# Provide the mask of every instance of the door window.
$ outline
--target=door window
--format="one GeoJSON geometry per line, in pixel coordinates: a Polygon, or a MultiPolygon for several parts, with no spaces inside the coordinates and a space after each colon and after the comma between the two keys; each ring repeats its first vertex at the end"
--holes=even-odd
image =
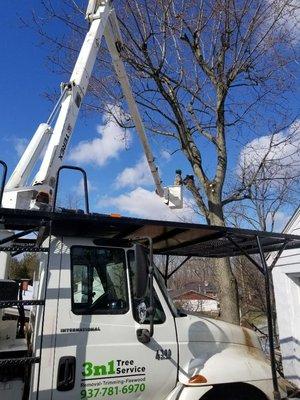
{"type": "Polygon", "coordinates": [[[128,300],[125,255],[124,249],[114,248],[100,248],[94,247],[74,246],[71,250],[72,311],[76,314],[105,314],[114,313],[112,314],[125,313],[128,311],[128,300]]]}

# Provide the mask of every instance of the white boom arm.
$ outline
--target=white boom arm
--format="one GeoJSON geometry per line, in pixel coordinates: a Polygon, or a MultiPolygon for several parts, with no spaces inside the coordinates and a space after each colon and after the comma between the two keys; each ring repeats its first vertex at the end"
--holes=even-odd
{"type": "Polygon", "coordinates": [[[137,131],[141,140],[143,147],[155,184],[157,194],[161,197],[165,197],[165,202],[174,208],[180,208],[182,204],[181,186],[175,186],[170,188],[163,188],[150,146],[146,135],[144,126],[139,113],[125,68],[119,52],[122,41],[121,35],[115,12],[109,0],[90,0],[87,9],[87,18],[90,22],[90,28],[86,36],[69,82],[63,85],[61,97],[47,123],[40,125],[6,185],[3,200],[4,207],[19,208],[27,208],[38,207],[35,200],[39,192],[46,193],[51,204],[58,169],[62,165],[65,154],[72,135],[82,101],[86,93],[101,41],[104,34],[115,70],[128,104],[137,131]],[[44,146],[48,143],[40,168],[33,181],[32,186],[26,187],[26,182],[32,171],[44,146]],[[53,131],[50,124],[58,111],[58,115],[53,131]]]}
{"type": "Polygon", "coordinates": [[[161,184],[161,180],[158,173],[158,170],[154,162],[154,158],[146,135],[144,126],[132,92],[130,83],[125,68],[124,64],[119,52],[122,45],[123,45],[120,31],[117,19],[114,10],[112,10],[104,33],[106,41],[113,63],[117,76],[128,104],[131,116],[135,124],[135,127],[141,140],[148,163],[156,186],[157,193],[160,197],[164,197],[164,190],[161,184]]]}

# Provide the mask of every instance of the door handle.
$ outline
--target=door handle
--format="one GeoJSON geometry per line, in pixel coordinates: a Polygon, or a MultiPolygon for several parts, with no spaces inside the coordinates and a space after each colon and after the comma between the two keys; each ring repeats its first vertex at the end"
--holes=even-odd
{"type": "Polygon", "coordinates": [[[60,391],[67,391],[73,389],[75,384],[76,361],[76,358],[73,356],[64,356],[60,358],[58,367],[57,382],[57,390],[60,391]]]}

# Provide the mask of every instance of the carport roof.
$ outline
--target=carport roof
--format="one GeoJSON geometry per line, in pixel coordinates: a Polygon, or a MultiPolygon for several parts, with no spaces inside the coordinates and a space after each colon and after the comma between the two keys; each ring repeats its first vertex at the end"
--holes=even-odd
{"type": "Polygon", "coordinates": [[[153,242],[154,253],[182,256],[213,257],[229,257],[241,255],[245,252],[252,254],[259,253],[257,238],[258,236],[264,252],[280,251],[284,245],[285,249],[300,248],[300,236],[243,229],[177,222],[151,220],[123,217],[114,215],[73,213],[74,212],[48,212],[19,210],[0,208],[0,220],[3,229],[24,230],[51,224],[52,235],[61,236],[68,236],[87,237],[97,239],[97,244],[119,243],[121,245],[139,238],[150,237],[153,242]]]}

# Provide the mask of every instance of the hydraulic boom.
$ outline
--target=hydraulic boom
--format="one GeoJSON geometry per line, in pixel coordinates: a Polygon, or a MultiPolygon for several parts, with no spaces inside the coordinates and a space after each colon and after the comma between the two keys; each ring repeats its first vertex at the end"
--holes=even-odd
{"type": "Polygon", "coordinates": [[[63,163],[64,158],[73,133],[79,110],[87,90],[102,38],[104,35],[116,73],[129,107],[130,112],[143,147],[156,188],[156,192],[171,208],[182,208],[182,189],[180,185],[176,185],[169,188],[164,188],[146,135],[144,126],[137,106],[120,52],[123,44],[118,21],[110,0],[91,0],[87,6],[86,19],[90,22],[90,27],[83,44],[69,82],[63,84],[60,98],[47,122],[40,124],[31,141],[6,185],[3,200],[3,207],[27,209],[46,209],[52,204],[57,172],[63,163]],[[27,186],[27,181],[31,175],[41,152],[46,146],[46,151],[40,167],[31,184],[27,186]],[[54,129],[51,125],[55,121],[54,129]]]}

